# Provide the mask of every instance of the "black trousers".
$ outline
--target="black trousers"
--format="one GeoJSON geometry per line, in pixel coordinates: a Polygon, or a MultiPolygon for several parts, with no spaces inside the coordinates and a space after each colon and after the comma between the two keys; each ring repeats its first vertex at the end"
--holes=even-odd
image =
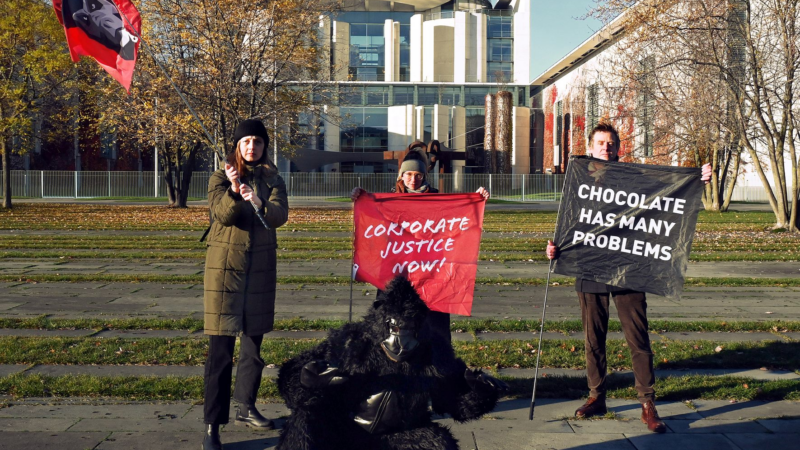
{"type": "Polygon", "coordinates": [[[624,335],[630,351],[638,398],[641,403],[645,403],[649,400],[655,400],[653,354],[650,344],[646,311],[647,307],[645,292],[625,291],[617,293],[592,293],[578,292],[581,310],[582,321],[585,333],[585,346],[587,369],[587,379],[591,397],[604,399],[606,394],[605,384],[607,371],[606,344],[609,316],[609,297],[613,296],[624,335]]]}
{"type": "MultiPolygon", "coordinates": [[[[225,424],[229,422],[233,360],[233,354],[236,340],[236,336],[209,336],[209,351],[205,366],[204,380],[205,384],[204,409],[204,424],[225,424]]],[[[240,349],[236,381],[233,398],[238,403],[244,405],[254,405],[265,364],[260,355],[260,351],[263,335],[255,336],[248,336],[242,335],[240,339],[240,349]]]]}

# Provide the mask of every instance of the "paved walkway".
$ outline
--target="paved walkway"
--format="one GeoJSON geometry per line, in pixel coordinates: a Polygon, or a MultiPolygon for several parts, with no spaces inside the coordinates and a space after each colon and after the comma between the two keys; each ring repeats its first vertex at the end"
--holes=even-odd
{"type": "MultiPolygon", "coordinates": [[[[202,306],[202,284],[116,283],[97,282],[75,283],[42,283],[0,282],[0,317],[36,316],[46,312],[57,318],[101,317],[105,318],[150,317],[179,318],[189,316],[200,317],[202,306]]],[[[648,295],[648,316],[652,319],[692,320],[705,319],[728,320],[796,320],[800,315],[800,287],[686,287],[680,299],[648,295]]],[[[139,261],[101,259],[8,259],[0,261],[0,274],[30,275],[39,274],[164,274],[187,275],[202,274],[202,261],[147,260],[139,261]]],[[[349,313],[350,297],[349,285],[308,284],[283,284],[278,286],[277,318],[346,319],[349,313]]],[[[520,319],[540,319],[545,286],[519,286],[499,284],[477,285],[472,313],[474,318],[520,319]]],[[[800,267],[794,262],[744,262],[690,263],[687,277],[765,277],[800,278],[800,267]]],[[[479,277],[544,278],[548,267],[545,263],[523,262],[481,262],[477,271],[479,277]]],[[[348,276],[349,260],[325,261],[281,261],[277,275],[348,276]]],[[[570,286],[554,286],[549,289],[547,319],[580,319],[574,289],[570,286]]],[[[357,284],[353,293],[353,315],[361,316],[375,298],[375,287],[357,284]]]]}
{"type": "MultiPolygon", "coordinates": [[[[534,421],[528,421],[529,400],[503,400],[494,412],[477,421],[461,424],[442,418],[436,420],[451,427],[463,450],[542,450],[546,449],[647,450],[747,450],[773,448],[784,450],[800,449],[800,402],[752,402],[732,403],[727,401],[661,402],[658,410],[668,426],[667,434],[651,434],[639,420],[640,408],[635,401],[610,400],[608,404],[616,419],[575,420],[571,418],[573,412],[582,402],[578,400],[543,399],[537,401],[534,421]]],[[[105,449],[167,449],[172,450],[197,449],[202,439],[202,407],[187,402],[171,403],[119,403],[85,399],[56,402],[50,399],[30,399],[19,402],[13,401],[0,411],[0,449],[56,449],[60,450],[105,449]]],[[[277,442],[278,431],[254,432],[242,427],[231,425],[224,427],[222,437],[226,450],[273,449],[277,442]]],[[[280,417],[276,424],[280,427],[289,411],[281,404],[261,404],[259,409],[271,418],[280,417]]]]}

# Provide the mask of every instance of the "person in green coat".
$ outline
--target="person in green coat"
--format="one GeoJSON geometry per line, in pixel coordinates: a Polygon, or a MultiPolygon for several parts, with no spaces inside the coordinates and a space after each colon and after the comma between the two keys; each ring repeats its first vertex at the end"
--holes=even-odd
{"type": "Polygon", "coordinates": [[[236,146],[224,168],[215,172],[210,179],[208,192],[211,224],[208,236],[204,280],[204,320],[205,334],[209,335],[209,351],[205,366],[204,420],[206,428],[203,444],[204,450],[218,450],[222,448],[218,427],[229,422],[234,346],[238,335],[240,340],[236,382],[233,397],[238,406],[234,422],[263,430],[275,428],[273,422],[260,414],[254,406],[264,364],[259,353],[264,334],[273,329],[276,285],[276,229],[286,223],[289,209],[285,184],[276,167],[267,157],[268,134],[262,121],[249,119],[238,124],[234,136],[236,146]],[[270,227],[265,228],[256,214],[261,215],[270,227]]]}

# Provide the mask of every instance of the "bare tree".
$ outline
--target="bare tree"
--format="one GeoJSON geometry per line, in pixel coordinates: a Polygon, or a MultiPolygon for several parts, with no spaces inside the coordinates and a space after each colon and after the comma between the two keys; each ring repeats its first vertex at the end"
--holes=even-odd
{"type": "MultiPolygon", "coordinates": [[[[637,82],[634,87],[653,94],[656,104],[656,123],[665,124],[664,131],[684,136],[675,142],[685,142],[697,164],[710,161],[714,168],[713,182],[706,188],[704,200],[708,209],[727,210],[733,185],[740,166],[747,164],[759,176],[776,218],[775,228],[798,232],[797,201],[799,170],[796,146],[796,100],[793,94],[800,57],[798,49],[798,0],[674,0],[666,1],[644,0],[633,5],[630,0],[600,0],[596,14],[605,19],[624,12],[626,34],[622,53],[629,62],[648,55],[656,56],[649,84],[637,82]],[[739,159],[742,150],[748,155],[747,161],[739,159]],[[670,119],[677,119],[676,124],[670,124],[670,119]]],[[[622,73],[637,73],[630,65],[622,73]]],[[[642,80],[642,73],[629,78],[642,80]]]]}

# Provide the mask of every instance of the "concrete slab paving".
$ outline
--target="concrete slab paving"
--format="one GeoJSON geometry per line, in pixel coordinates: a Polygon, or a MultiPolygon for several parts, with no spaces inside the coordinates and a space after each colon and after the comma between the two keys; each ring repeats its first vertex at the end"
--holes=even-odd
{"type": "Polygon", "coordinates": [[[22,372],[31,366],[30,365],[24,364],[4,364],[0,366],[0,377],[3,377],[22,372]]]}
{"type": "Polygon", "coordinates": [[[122,338],[126,339],[145,338],[179,338],[196,337],[195,333],[190,333],[184,330],[103,330],[94,335],[95,337],[102,338],[122,338]]]}
{"type": "Polygon", "coordinates": [[[92,433],[62,432],[54,432],[36,431],[32,432],[16,431],[3,431],[0,441],[0,449],[5,450],[33,449],[42,450],[80,450],[93,449],[104,440],[108,433],[96,432],[92,433]]]}
{"type": "Polygon", "coordinates": [[[185,403],[147,403],[93,404],[24,404],[14,403],[7,407],[0,409],[0,417],[11,418],[59,418],[68,417],[78,419],[98,418],[109,419],[125,419],[136,418],[143,419],[182,418],[191,410],[192,405],[185,403]]]}
{"type": "MultiPolygon", "coordinates": [[[[631,436],[627,435],[624,437],[638,450],[667,450],[671,449],[690,450],[752,450],[752,447],[739,447],[730,439],[728,435],[716,434],[693,434],[671,433],[658,435],[651,433],[631,436]]],[[[590,448],[579,445],[571,448],[573,450],[582,450],[590,448]]]]}
{"type": "Polygon", "coordinates": [[[712,332],[659,332],[657,335],[664,339],[679,341],[684,341],[705,340],[723,342],[760,341],[780,341],[784,340],[783,336],[771,333],[764,332],[742,333],[712,332]]]}
{"type": "MultiPolygon", "coordinates": [[[[143,450],[158,449],[181,450],[188,449],[195,450],[200,447],[202,440],[202,433],[197,431],[192,433],[188,432],[173,432],[169,433],[155,432],[137,432],[133,433],[115,432],[97,446],[95,450],[143,450]]],[[[223,432],[222,441],[226,450],[256,450],[273,449],[277,443],[277,432],[264,433],[234,434],[223,432]]]]}
{"type": "Polygon", "coordinates": [[[29,418],[25,417],[21,418],[14,418],[4,417],[0,419],[0,431],[4,432],[13,431],[65,431],[81,419],[77,418],[29,418]]]}
{"type": "Polygon", "coordinates": [[[142,431],[147,432],[171,432],[186,431],[188,432],[202,430],[203,426],[202,420],[197,420],[178,418],[165,417],[160,419],[122,418],[90,418],[82,419],[71,427],[69,431],[99,431],[108,432],[117,431],[138,432],[142,431]]]}
{"type": "Polygon", "coordinates": [[[618,434],[583,434],[579,435],[564,433],[525,433],[521,435],[517,433],[512,434],[504,433],[485,433],[475,432],[478,445],[478,449],[517,450],[611,450],[636,450],[624,435],[618,434]]]}
{"type": "Polygon", "coordinates": [[[800,450],[800,434],[747,434],[737,433],[725,435],[729,440],[743,450],[760,449],[800,450]]]}
{"type": "Polygon", "coordinates": [[[709,433],[720,434],[743,433],[764,433],[770,431],[756,421],[740,420],[665,420],[665,422],[670,429],[677,433],[709,433]]]}
{"type": "Polygon", "coordinates": [[[733,402],[722,400],[704,400],[700,399],[693,401],[698,413],[706,419],[717,420],[749,420],[773,417],[800,417],[800,402],[786,401],[767,402],[759,401],[753,401],[733,402]]]}
{"type": "Polygon", "coordinates": [[[772,433],[800,433],[800,416],[794,416],[797,418],[777,419],[759,419],[757,422],[772,433]]]}
{"type": "Polygon", "coordinates": [[[0,311],[3,311],[10,310],[23,304],[25,303],[19,302],[0,302],[0,311]]]}
{"type": "Polygon", "coordinates": [[[75,329],[71,330],[67,329],[61,330],[26,329],[0,329],[0,336],[38,337],[48,338],[49,337],[83,337],[95,334],[96,330],[82,329],[75,329]]]}
{"type": "MultiPolygon", "coordinates": [[[[693,410],[684,402],[666,401],[657,401],[656,404],[659,415],[664,420],[700,420],[704,418],[693,410]]],[[[640,420],[642,410],[641,405],[637,400],[608,399],[606,403],[609,410],[614,413],[617,418],[636,421],[640,420]]]]}
{"type": "Polygon", "coordinates": [[[58,376],[83,374],[95,376],[178,376],[182,377],[197,376],[203,376],[203,366],[144,366],[122,365],[37,365],[25,373],[27,374],[37,374],[51,376],[58,376]]]}

